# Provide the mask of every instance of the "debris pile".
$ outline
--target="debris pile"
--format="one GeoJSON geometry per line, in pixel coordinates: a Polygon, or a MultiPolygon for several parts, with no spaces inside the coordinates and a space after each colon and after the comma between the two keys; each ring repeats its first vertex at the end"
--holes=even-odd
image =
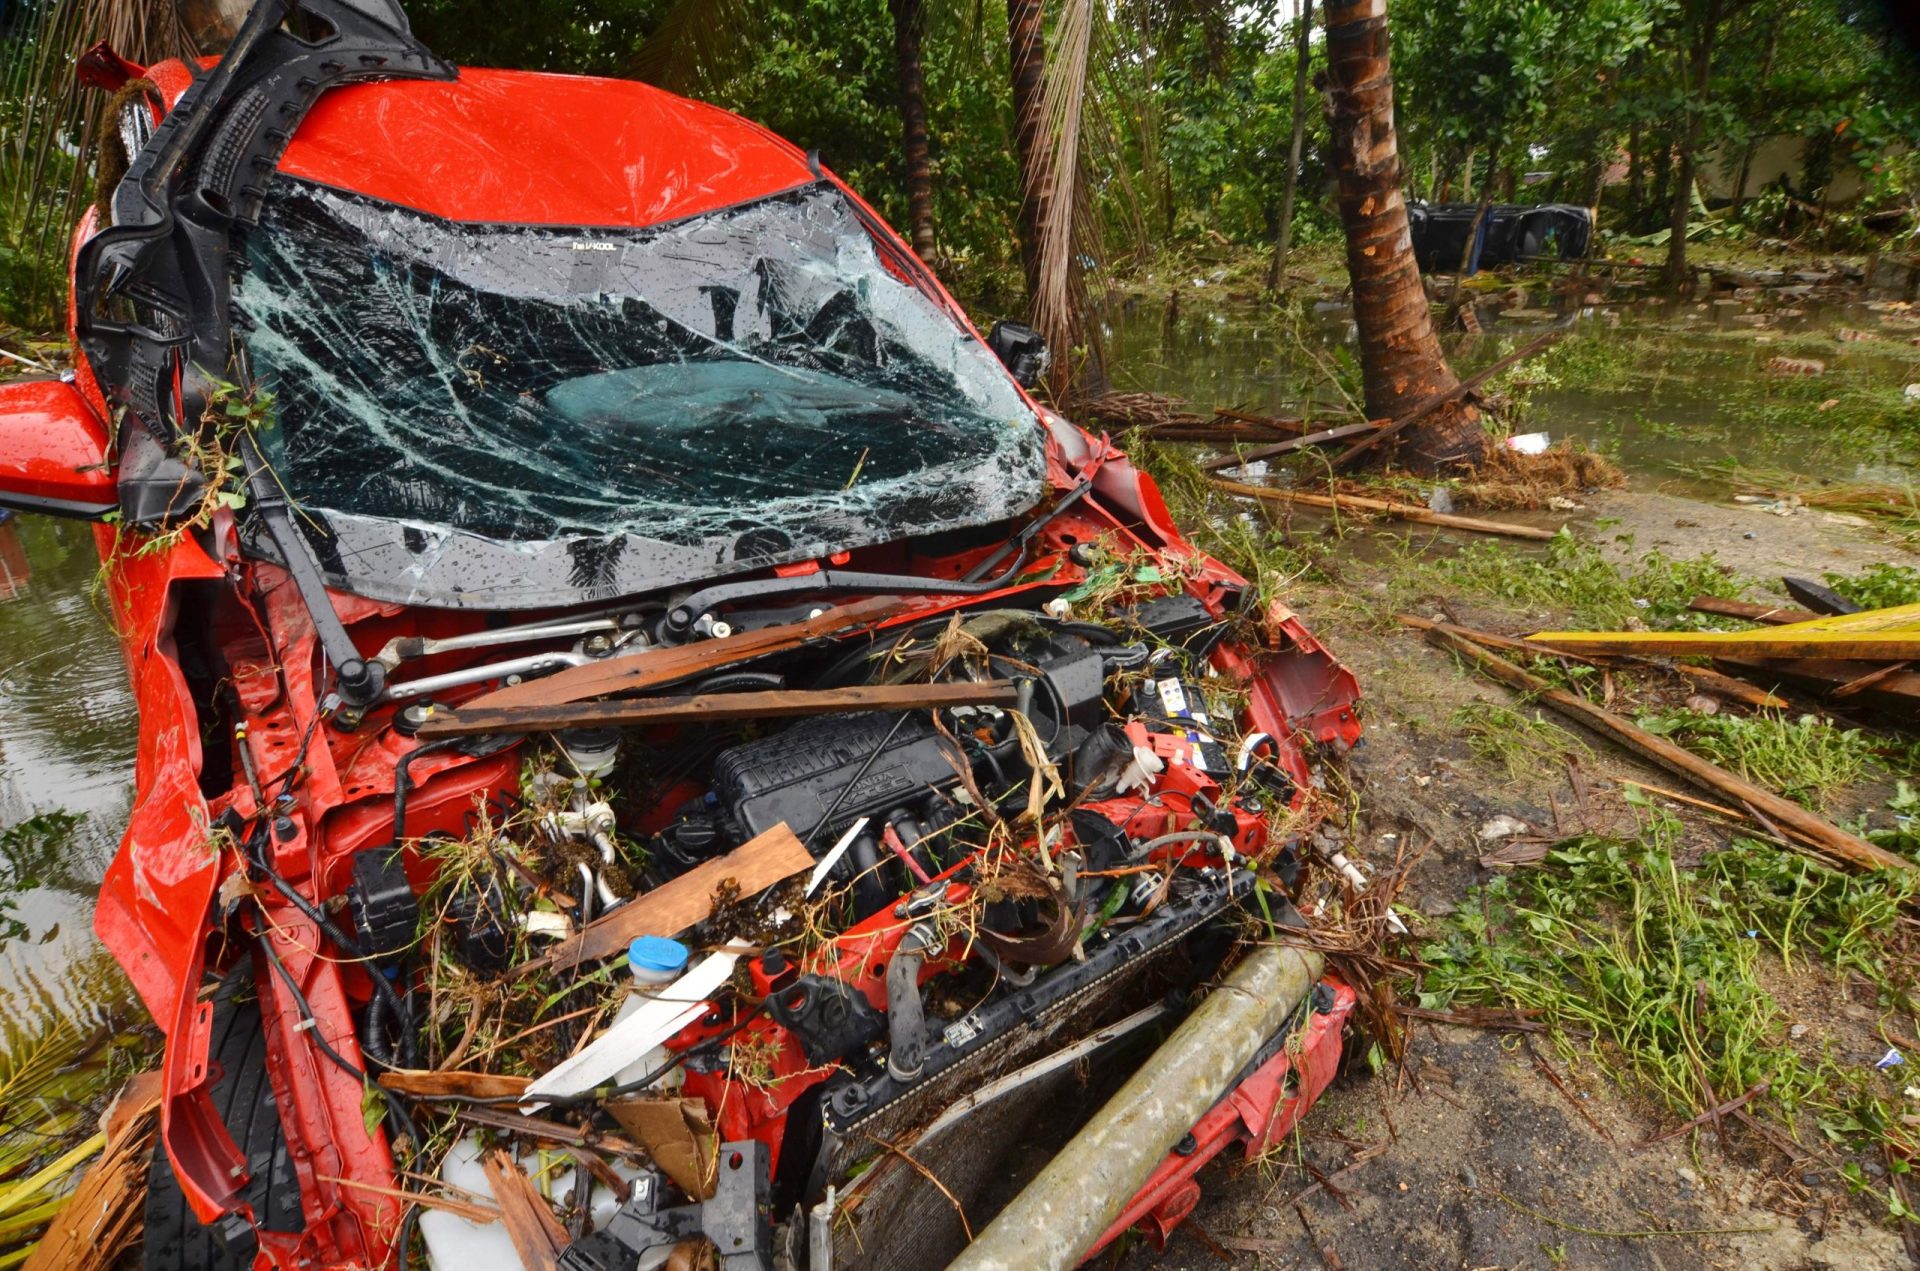
{"type": "MultiPolygon", "coordinates": [[[[1036,1122],[1081,1060],[1148,1039],[1173,990],[1212,981],[1241,944],[1301,923],[1286,899],[1304,884],[1326,801],[1316,738],[1353,740],[1353,683],[1286,611],[1233,613],[1209,563],[1132,555],[1090,541],[1072,553],[1081,579],[1043,604],[921,616],[900,600],[861,601],[775,624],[736,610],[690,643],[648,643],[668,614],[607,620],[617,652],[445,707],[412,708],[413,758],[489,755],[516,743],[517,791],[486,793],[463,821],[356,857],[349,903],[355,928],[403,999],[393,1019],[376,995],[362,1022],[363,1050],[377,1065],[366,1116],[395,1118],[402,1202],[436,1266],[630,1267],[670,1248],[691,1259],[703,1242],[769,1267],[778,1239],[853,1244],[865,1265],[911,1265],[931,1247],[958,1247],[998,1154],[977,1150],[982,1127],[1036,1122]]],[[[1285,1134],[1331,1077],[1355,992],[1335,976],[1285,1012],[1255,1066],[1272,1107],[1216,1118],[1198,1155],[1157,1152],[1183,1180],[1232,1144],[1260,1151],[1285,1134]]],[[[1317,908],[1331,923],[1368,878],[1338,850],[1317,908]]],[[[396,827],[433,781],[424,761],[398,776],[396,827]]],[[[1158,1212],[1158,1190],[1115,1219],[1102,1245],[1158,1212]]],[[[1391,920],[1384,895],[1367,900],[1368,923],[1391,920]]]]}

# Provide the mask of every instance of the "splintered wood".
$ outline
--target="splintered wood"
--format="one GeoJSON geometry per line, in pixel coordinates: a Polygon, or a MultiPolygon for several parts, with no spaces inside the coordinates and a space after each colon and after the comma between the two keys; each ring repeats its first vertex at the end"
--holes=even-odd
{"type": "Polygon", "coordinates": [[[723,857],[708,861],[631,901],[594,922],[542,958],[523,964],[521,970],[566,970],[586,962],[614,956],[640,935],[674,936],[712,915],[715,892],[728,879],[737,884],[739,895],[749,896],[814,866],[813,858],[785,822],[759,835],[723,857]]]}

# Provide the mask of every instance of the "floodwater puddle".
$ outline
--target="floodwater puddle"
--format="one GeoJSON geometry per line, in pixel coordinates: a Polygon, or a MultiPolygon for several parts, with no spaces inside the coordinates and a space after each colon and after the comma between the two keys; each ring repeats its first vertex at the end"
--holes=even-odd
{"type": "MultiPolygon", "coordinates": [[[[1857,301],[1735,313],[1710,301],[1547,310],[1536,302],[1509,308],[1524,320],[1504,321],[1484,302],[1483,334],[1447,336],[1450,358],[1462,375],[1493,361],[1553,327],[1565,330],[1559,344],[1511,373],[1506,386],[1521,402],[1515,430],[1574,439],[1610,455],[1640,487],[1654,485],[1703,498],[1724,497],[1712,469],[1726,462],[1834,482],[1910,484],[1920,472],[1920,388],[1910,397],[1905,387],[1920,381],[1920,311],[1857,301]],[[1796,370],[1768,369],[1778,358],[1797,364],[1796,370]],[[1765,325],[1730,319],[1764,317],[1765,325]]],[[[1169,302],[1136,296],[1110,306],[1101,325],[1114,389],[1163,393],[1188,400],[1198,409],[1225,405],[1273,416],[1309,413],[1339,423],[1358,419],[1359,382],[1350,312],[1325,300],[1303,309],[1210,307],[1184,294],[1169,314],[1169,302]]]]}

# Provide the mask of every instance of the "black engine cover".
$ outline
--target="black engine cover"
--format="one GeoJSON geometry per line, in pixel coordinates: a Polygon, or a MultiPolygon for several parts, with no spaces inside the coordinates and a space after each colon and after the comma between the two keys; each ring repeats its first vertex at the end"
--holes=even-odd
{"type": "MultiPolygon", "coordinates": [[[[755,836],[783,821],[804,841],[817,828],[853,776],[879,748],[899,717],[881,712],[826,716],[804,721],[774,735],[728,748],[715,759],[712,788],[743,836],[755,836]]],[[[920,801],[931,788],[944,788],[958,780],[948,754],[958,755],[924,718],[910,717],[833,815],[838,823],[920,801]]]]}

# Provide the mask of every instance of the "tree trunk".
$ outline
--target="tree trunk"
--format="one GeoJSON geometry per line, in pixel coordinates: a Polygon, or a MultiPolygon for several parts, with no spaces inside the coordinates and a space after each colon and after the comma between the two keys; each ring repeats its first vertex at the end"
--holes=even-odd
{"type": "Polygon", "coordinates": [[[911,246],[922,260],[932,265],[935,253],[932,188],[924,92],[924,72],[922,60],[923,0],[888,0],[894,27],[900,117],[903,130],[903,151],[911,246]]]}
{"type": "MultiPolygon", "coordinates": [[[[1394,129],[1392,87],[1384,0],[1340,0],[1324,7],[1328,50],[1327,101],[1340,216],[1345,234],[1367,410],[1375,418],[1392,418],[1423,398],[1459,385],[1440,348],[1411,244],[1394,129]]],[[[1430,475],[1452,467],[1478,465],[1488,447],[1476,408],[1462,402],[1437,409],[1401,434],[1400,459],[1410,471],[1430,475]]]]}
{"type": "Polygon", "coordinates": [[[1689,282],[1686,245],[1697,152],[1703,134],[1705,97],[1708,91],[1714,38],[1720,21],[1721,0],[1705,0],[1695,29],[1687,60],[1683,65],[1685,102],[1683,127],[1678,149],[1676,178],[1670,205],[1668,254],[1663,276],[1668,286],[1679,290],[1689,282]]]}
{"type": "Polygon", "coordinates": [[[1045,145],[1043,112],[1045,55],[1043,0],[1008,0],[1008,27],[1012,100],[1015,116],[1015,139],[1022,189],[1019,223],[1020,247],[1029,301],[1038,296],[1040,231],[1049,192],[1045,187],[1043,150],[1045,145]]]}
{"type": "Polygon", "coordinates": [[[1293,117],[1288,166],[1285,178],[1274,251],[1267,282],[1268,292],[1277,292],[1280,288],[1290,245],[1299,171],[1304,143],[1306,98],[1310,60],[1310,35],[1313,0],[1302,0],[1296,35],[1296,64],[1293,91],[1293,117]]]}

